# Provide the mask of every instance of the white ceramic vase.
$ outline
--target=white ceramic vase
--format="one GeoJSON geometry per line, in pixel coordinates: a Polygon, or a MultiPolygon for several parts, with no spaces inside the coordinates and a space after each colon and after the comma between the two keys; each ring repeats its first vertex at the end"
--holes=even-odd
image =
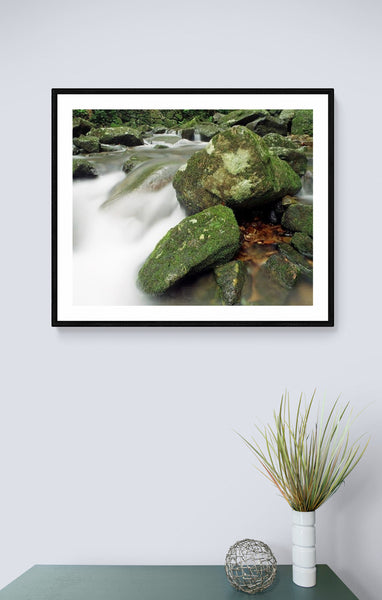
{"type": "Polygon", "coordinates": [[[293,582],[297,585],[303,587],[312,587],[316,585],[316,551],[315,546],[316,542],[315,523],[315,512],[301,512],[292,510],[292,537],[293,569],[293,582]]]}

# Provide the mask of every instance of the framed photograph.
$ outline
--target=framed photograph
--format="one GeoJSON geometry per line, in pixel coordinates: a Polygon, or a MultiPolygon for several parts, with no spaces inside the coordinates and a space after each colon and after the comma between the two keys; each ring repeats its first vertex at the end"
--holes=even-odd
{"type": "Polygon", "coordinates": [[[333,220],[333,125],[334,93],[333,89],[53,89],[52,94],[52,326],[328,326],[334,325],[333,220]]]}

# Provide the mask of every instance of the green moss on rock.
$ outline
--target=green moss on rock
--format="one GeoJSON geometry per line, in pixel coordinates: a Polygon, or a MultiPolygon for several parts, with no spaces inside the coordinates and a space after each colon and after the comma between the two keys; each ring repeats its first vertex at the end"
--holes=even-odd
{"type": "Polygon", "coordinates": [[[74,119],[73,117],[73,138],[78,137],[87,133],[91,130],[93,126],[91,122],[85,119],[79,117],[75,117],[74,119]]]}
{"type": "Polygon", "coordinates": [[[301,272],[300,268],[295,264],[290,261],[287,257],[280,254],[273,254],[267,261],[264,266],[264,268],[270,277],[279,285],[288,289],[292,288],[295,284],[301,272]]]}
{"type": "Polygon", "coordinates": [[[313,258],[313,242],[312,238],[308,235],[300,232],[296,232],[291,239],[291,243],[296,249],[300,253],[305,256],[309,258],[313,258]]]}
{"type": "Polygon", "coordinates": [[[249,110],[244,109],[242,110],[234,110],[222,116],[219,120],[219,125],[224,127],[231,127],[235,125],[245,125],[248,123],[257,119],[268,115],[268,111],[263,109],[249,110]]]}
{"type": "Polygon", "coordinates": [[[294,248],[290,244],[286,243],[279,243],[278,247],[282,255],[296,265],[304,275],[306,275],[309,279],[313,279],[313,267],[310,261],[306,257],[302,255],[294,248]]]}
{"type": "Polygon", "coordinates": [[[305,134],[313,137],[313,110],[296,110],[292,122],[291,129],[291,133],[295,135],[300,135],[305,134]]]}
{"type": "Polygon", "coordinates": [[[298,146],[291,141],[291,140],[286,137],[276,133],[269,133],[263,136],[263,140],[267,145],[269,147],[279,147],[288,148],[296,150],[298,146]]]}
{"type": "Polygon", "coordinates": [[[261,136],[271,133],[276,133],[281,135],[286,136],[288,132],[287,125],[285,122],[276,117],[270,116],[272,115],[268,115],[259,118],[254,121],[247,124],[246,126],[252,131],[256,133],[261,136]]]}
{"type": "Polygon", "coordinates": [[[189,274],[196,273],[230,261],[234,257],[240,246],[240,230],[233,213],[228,207],[216,206],[207,209],[194,216],[185,218],[164,236],[147,259],[138,274],[138,285],[146,294],[158,295],[163,293],[174,284],[189,274]]]}
{"type": "Polygon", "coordinates": [[[97,136],[102,144],[117,145],[119,144],[127,146],[134,146],[143,145],[143,139],[139,131],[125,126],[119,127],[111,127],[95,129],[90,132],[93,135],[97,136]]]}
{"type": "Polygon", "coordinates": [[[281,222],[282,226],[289,231],[306,233],[313,238],[313,205],[295,204],[291,204],[284,213],[281,222]]]}
{"type": "Polygon", "coordinates": [[[216,281],[219,287],[221,296],[224,304],[229,305],[233,305],[239,303],[246,276],[246,269],[245,265],[242,261],[238,260],[236,261],[232,261],[223,265],[216,267],[214,271],[216,281]]]}
{"type": "Polygon", "coordinates": [[[73,138],[73,144],[78,148],[82,150],[87,153],[98,153],[100,149],[100,142],[98,137],[94,136],[87,135],[85,136],[83,135],[78,138],[73,138]]]}
{"type": "Polygon", "coordinates": [[[300,179],[287,163],[272,155],[267,146],[260,137],[243,126],[236,126],[213,137],[206,148],[194,154],[183,168],[176,173],[173,182],[179,203],[191,214],[201,211],[210,206],[223,204],[235,209],[256,208],[289,194],[294,195],[301,187],[300,179]]]}
{"type": "Polygon", "coordinates": [[[272,155],[277,156],[282,160],[288,163],[293,170],[300,176],[306,172],[307,168],[307,158],[303,152],[289,148],[281,147],[270,147],[270,151],[272,155]]]}
{"type": "Polygon", "coordinates": [[[95,167],[90,161],[85,160],[81,160],[75,159],[77,160],[73,160],[73,179],[88,178],[94,178],[98,176],[97,171],[95,167]]]}

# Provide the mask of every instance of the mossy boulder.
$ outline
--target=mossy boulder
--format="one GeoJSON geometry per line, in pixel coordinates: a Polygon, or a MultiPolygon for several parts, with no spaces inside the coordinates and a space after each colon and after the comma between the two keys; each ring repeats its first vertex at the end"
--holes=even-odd
{"type": "Polygon", "coordinates": [[[185,139],[190,140],[190,141],[194,139],[195,132],[195,128],[193,127],[188,127],[180,130],[180,134],[184,140],[185,139]]]}
{"type": "Polygon", "coordinates": [[[77,160],[73,160],[73,179],[88,178],[94,178],[98,176],[97,171],[95,167],[90,161],[84,160],[79,160],[75,159],[77,160]]]}
{"type": "Polygon", "coordinates": [[[91,135],[97,136],[101,144],[115,145],[134,146],[143,145],[143,139],[140,132],[129,127],[122,126],[120,127],[109,127],[96,129],[91,131],[91,135]]]}
{"type": "Polygon", "coordinates": [[[269,133],[263,136],[263,140],[267,145],[269,147],[279,147],[288,148],[296,150],[299,147],[286,137],[277,133],[269,133]]]}
{"type": "Polygon", "coordinates": [[[289,148],[281,147],[270,147],[270,151],[272,155],[277,156],[282,160],[288,163],[293,170],[300,176],[306,172],[307,168],[307,157],[303,152],[289,148]]]}
{"type": "Polygon", "coordinates": [[[309,258],[313,258],[313,242],[312,238],[308,235],[300,232],[295,232],[291,239],[291,243],[298,252],[305,256],[309,258]]]}
{"type": "Polygon", "coordinates": [[[224,304],[229,305],[233,305],[239,303],[246,276],[246,268],[244,263],[239,260],[231,261],[214,269],[215,278],[220,290],[220,293],[224,304]]]}
{"type": "Polygon", "coordinates": [[[100,142],[98,137],[94,136],[86,135],[81,136],[73,139],[73,144],[78,148],[87,153],[98,153],[100,150],[100,142]]]}
{"type": "Polygon", "coordinates": [[[218,122],[220,127],[231,127],[235,125],[245,125],[256,120],[257,119],[268,115],[268,111],[261,109],[257,109],[255,110],[234,110],[221,116],[218,122]]]}
{"type": "Polygon", "coordinates": [[[237,209],[250,209],[263,207],[264,205],[288,194],[294,195],[301,187],[300,179],[287,163],[271,155],[267,146],[260,137],[243,126],[236,126],[215,136],[204,149],[196,153],[179,169],[174,178],[173,183],[179,203],[191,214],[196,213],[210,206],[221,204],[237,209]]]}
{"type": "Polygon", "coordinates": [[[270,116],[272,115],[268,115],[259,118],[254,121],[250,122],[246,125],[250,130],[256,133],[261,136],[263,136],[269,133],[277,133],[286,136],[288,132],[287,125],[285,122],[276,117],[270,116]]]}
{"type": "Polygon", "coordinates": [[[302,255],[294,248],[288,243],[279,243],[278,246],[281,255],[285,257],[299,268],[301,272],[305,275],[310,279],[314,278],[313,277],[313,267],[311,263],[306,257],[302,255]]]}
{"type": "Polygon", "coordinates": [[[273,254],[264,265],[264,268],[270,278],[274,280],[279,285],[284,288],[289,289],[294,286],[301,272],[300,268],[286,257],[281,254],[273,254]]]}
{"type": "Polygon", "coordinates": [[[200,134],[202,142],[203,141],[209,141],[215,135],[220,132],[220,127],[217,125],[213,123],[208,122],[206,123],[200,123],[196,125],[196,132],[200,134]]]}
{"type": "Polygon", "coordinates": [[[73,137],[78,137],[87,133],[91,130],[93,126],[91,122],[85,119],[78,117],[74,118],[73,119],[73,137]]]}
{"type": "Polygon", "coordinates": [[[269,133],[263,137],[263,139],[269,148],[271,153],[272,154],[279,157],[281,160],[285,160],[298,175],[303,175],[307,168],[307,159],[303,150],[299,149],[291,140],[281,135],[274,133],[269,133]]]}
{"type": "Polygon", "coordinates": [[[293,204],[287,208],[282,217],[281,223],[284,228],[290,231],[306,233],[313,238],[313,205],[293,204]]]}
{"type": "Polygon", "coordinates": [[[278,116],[280,120],[284,122],[286,125],[288,131],[290,134],[292,120],[295,115],[296,111],[297,110],[287,109],[283,109],[278,116]]]}
{"type": "Polygon", "coordinates": [[[313,110],[296,110],[295,115],[292,120],[291,129],[291,133],[294,135],[301,135],[305,134],[313,137],[313,110]]]}
{"type": "Polygon", "coordinates": [[[205,210],[196,215],[184,219],[164,236],[147,259],[138,274],[138,286],[146,293],[152,295],[158,295],[163,293],[174,284],[189,274],[200,272],[227,262],[233,258],[240,246],[240,229],[231,209],[219,205],[205,210]]]}

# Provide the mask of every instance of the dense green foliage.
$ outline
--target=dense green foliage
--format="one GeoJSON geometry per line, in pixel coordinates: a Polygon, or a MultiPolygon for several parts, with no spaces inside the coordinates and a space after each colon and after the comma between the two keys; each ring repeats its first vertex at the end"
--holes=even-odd
{"type": "MultiPolygon", "coordinates": [[[[110,109],[106,110],[98,109],[91,109],[85,110],[76,108],[73,112],[73,117],[81,117],[86,119],[96,126],[118,126],[122,124],[127,124],[132,127],[163,125],[170,127],[180,126],[196,117],[200,120],[205,121],[212,121],[213,115],[218,111],[214,110],[153,110],[126,110],[122,109],[116,110],[110,109]]],[[[219,111],[224,113],[229,111],[219,111]]]]}

